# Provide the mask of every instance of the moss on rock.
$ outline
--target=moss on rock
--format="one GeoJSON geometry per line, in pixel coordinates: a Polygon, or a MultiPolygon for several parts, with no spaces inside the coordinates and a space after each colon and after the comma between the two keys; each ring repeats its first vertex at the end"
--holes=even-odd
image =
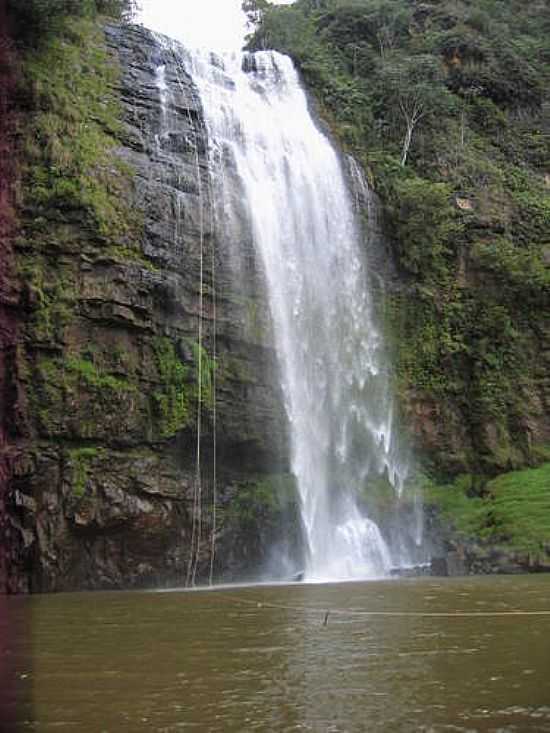
{"type": "Polygon", "coordinates": [[[480,541],[487,545],[503,547],[514,552],[541,553],[550,553],[550,462],[539,467],[504,473],[489,481],[480,476],[464,475],[456,478],[452,484],[436,485],[428,481],[423,486],[426,504],[436,509],[449,528],[465,541],[480,541]]]}

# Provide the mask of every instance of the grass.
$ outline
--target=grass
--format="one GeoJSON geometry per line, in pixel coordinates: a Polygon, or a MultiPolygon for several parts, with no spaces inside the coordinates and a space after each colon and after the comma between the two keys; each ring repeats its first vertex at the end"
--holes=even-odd
{"type": "Polygon", "coordinates": [[[504,473],[480,487],[473,476],[465,475],[458,478],[450,485],[438,486],[428,482],[424,487],[424,502],[429,506],[435,507],[443,520],[465,539],[477,539],[522,552],[546,552],[550,546],[550,462],[539,467],[504,473]]]}
{"type": "Polygon", "coordinates": [[[85,383],[90,386],[99,390],[109,390],[117,392],[127,391],[135,389],[135,386],[129,383],[127,379],[122,379],[101,371],[93,362],[87,359],[74,357],[70,357],[65,364],[66,369],[71,373],[77,376],[85,383]]]}
{"type": "Polygon", "coordinates": [[[70,450],[69,453],[70,459],[73,466],[73,493],[78,498],[84,497],[90,462],[99,455],[100,449],[88,446],[89,447],[82,447],[70,450]]]}
{"type": "Polygon", "coordinates": [[[529,551],[537,551],[550,546],[550,462],[538,468],[524,470],[501,475],[489,483],[486,488],[490,495],[487,501],[490,505],[493,516],[494,533],[495,537],[505,537],[512,546],[529,551]]]}

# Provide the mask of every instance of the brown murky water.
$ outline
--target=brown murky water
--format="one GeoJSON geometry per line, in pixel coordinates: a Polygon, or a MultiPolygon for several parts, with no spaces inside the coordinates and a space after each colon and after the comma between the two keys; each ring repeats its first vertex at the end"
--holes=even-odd
{"type": "Polygon", "coordinates": [[[195,592],[70,594],[35,597],[25,600],[31,616],[31,633],[24,643],[17,672],[23,689],[22,730],[133,733],[141,731],[221,731],[225,733],[253,731],[385,731],[476,731],[513,732],[550,731],[550,576],[456,579],[422,579],[331,585],[262,586],[195,592]],[[331,609],[325,626],[326,609],[331,609]]]}

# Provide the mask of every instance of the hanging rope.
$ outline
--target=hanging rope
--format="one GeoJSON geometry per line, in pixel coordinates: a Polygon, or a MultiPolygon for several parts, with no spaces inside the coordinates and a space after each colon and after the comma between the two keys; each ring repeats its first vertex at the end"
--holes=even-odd
{"type": "MultiPolygon", "coordinates": [[[[197,174],[197,185],[199,197],[199,217],[200,239],[199,306],[198,322],[197,385],[198,389],[197,400],[195,474],[193,486],[193,501],[191,538],[185,585],[194,587],[198,568],[203,530],[203,518],[202,514],[203,496],[201,460],[203,393],[204,374],[203,370],[204,338],[204,247],[205,243],[204,220],[205,199],[201,180],[198,138],[199,132],[188,108],[187,113],[194,140],[195,167],[197,174]]],[[[212,370],[213,450],[212,506],[211,514],[212,518],[210,550],[209,584],[212,585],[216,545],[217,505],[217,402],[216,398],[217,382],[216,370],[217,362],[217,308],[214,233],[214,195],[211,176],[210,178],[209,193],[210,231],[211,235],[211,278],[213,314],[212,355],[213,366],[212,370]]],[[[175,64],[179,87],[184,92],[184,78],[187,74],[176,47],[172,44],[171,49],[175,64]]],[[[201,132],[206,136],[207,130],[203,120],[201,132]]],[[[211,169],[213,161],[209,160],[211,169]]]]}
{"type": "Polygon", "coordinates": [[[202,530],[202,488],[201,465],[202,400],[203,386],[203,317],[204,295],[204,206],[202,184],[200,173],[197,130],[193,124],[195,143],[195,150],[197,177],[199,196],[200,262],[199,285],[198,347],[198,379],[197,411],[196,432],[196,470],[195,475],[196,497],[196,514],[197,520],[196,543],[191,581],[194,587],[200,550],[202,530]]]}
{"type": "MultiPolygon", "coordinates": [[[[193,135],[195,165],[199,202],[199,310],[198,315],[197,388],[196,439],[195,474],[193,485],[193,497],[192,524],[190,548],[185,584],[187,587],[195,585],[196,575],[200,552],[202,529],[202,487],[201,464],[202,412],[203,372],[203,318],[204,296],[204,206],[203,193],[200,169],[198,134],[191,112],[187,109],[187,116],[193,135]]],[[[182,78],[187,75],[176,49],[173,43],[170,47],[173,56],[178,84],[183,94],[186,90],[182,78]]]]}
{"type": "MultiPolygon", "coordinates": [[[[213,466],[212,489],[212,517],[209,574],[209,585],[212,587],[216,545],[217,513],[217,394],[216,390],[217,386],[217,304],[216,281],[215,242],[214,194],[212,181],[210,178],[210,221],[211,243],[211,275],[213,319],[212,350],[213,358],[212,381],[213,414],[212,418],[213,422],[213,466]]],[[[222,171],[224,166],[219,166],[222,171]]]]}
{"type": "MultiPolygon", "coordinates": [[[[195,549],[197,530],[197,510],[198,494],[196,476],[193,485],[192,510],[192,524],[190,545],[185,580],[185,586],[189,587],[193,574],[193,564],[195,553],[195,549]]],[[[170,51],[176,72],[176,79],[182,93],[183,94],[185,90],[183,80],[185,71],[175,47],[174,43],[169,43],[166,47],[170,51]]],[[[196,131],[189,110],[187,110],[188,120],[194,135],[195,159],[195,167],[197,171],[197,178],[199,182],[199,199],[201,198],[200,193],[200,173],[198,165],[198,152],[196,131]]],[[[166,40],[159,37],[159,43],[166,44],[166,40]]],[[[200,459],[200,440],[198,451],[200,459]]],[[[200,207],[202,210],[202,202],[200,207]]]]}

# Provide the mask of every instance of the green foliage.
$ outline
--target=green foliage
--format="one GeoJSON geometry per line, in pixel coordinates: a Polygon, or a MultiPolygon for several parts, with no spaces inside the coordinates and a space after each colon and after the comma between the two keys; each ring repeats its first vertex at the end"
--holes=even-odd
{"type": "Polygon", "coordinates": [[[124,193],[129,188],[131,171],[111,153],[121,129],[118,103],[113,92],[118,72],[108,55],[99,29],[92,21],[66,19],[55,37],[37,50],[28,50],[24,57],[23,67],[22,96],[27,107],[23,134],[24,204],[36,221],[54,210],[80,210],[86,212],[88,226],[104,238],[124,243],[131,237],[136,240],[139,227],[125,200],[124,193]]]}
{"type": "Polygon", "coordinates": [[[402,266],[422,280],[437,280],[445,277],[448,271],[447,264],[448,255],[452,253],[462,229],[462,225],[451,202],[451,188],[443,183],[433,183],[419,177],[393,177],[386,190],[386,205],[399,253],[399,259],[402,266]]]}
{"type": "Polygon", "coordinates": [[[50,436],[56,432],[56,422],[64,409],[64,396],[65,392],[64,373],[58,361],[52,358],[40,357],[35,366],[32,385],[29,390],[30,401],[33,412],[38,418],[39,432],[50,436]]]}
{"type": "Polygon", "coordinates": [[[75,497],[80,498],[84,496],[86,489],[86,485],[91,461],[99,455],[102,450],[95,447],[87,446],[69,450],[69,456],[73,471],[73,475],[72,486],[75,497]]]}
{"type": "Polygon", "coordinates": [[[135,9],[135,0],[7,0],[7,12],[13,26],[16,38],[20,44],[33,47],[37,47],[48,43],[52,35],[59,33],[67,17],[93,17],[99,13],[118,19],[130,17],[135,9]]]}
{"type": "Polygon", "coordinates": [[[462,538],[486,538],[491,532],[489,524],[489,509],[487,503],[479,493],[479,489],[475,487],[475,479],[470,475],[462,475],[457,477],[453,483],[448,485],[438,485],[426,478],[422,481],[422,496],[426,505],[436,507],[442,519],[454,528],[462,538]]]}
{"type": "Polygon", "coordinates": [[[424,502],[436,508],[445,522],[452,526],[464,539],[479,539],[522,552],[541,552],[548,548],[550,541],[550,462],[539,467],[506,473],[482,485],[470,476],[460,476],[450,485],[438,486],[427,480],[423,482],[424,502]]]}
{"type": "Polygon", "coordinates": [[[416,389],[431,394],[438,400],[442,400],[460,392],[464,387],[464,379],[466,375],[461,374],[462,363],[460,358],[467,348],[460,330],[460,310],[449,303],[441,302],[439,313],[433,306],[433,291],[425,290],[407,306],[409,299],[401,295],[391,296],[387,306],[387,317],[390,322],[389,326],[394,343],[394,352],[397,358],[397,373],[399,393],[402,399],[406,400],[408,388],[413,384],[416,389]]]}
{"type": "Polygon", "coordinates": [[[487,484],[486,489],[490,499],[494,531],[495,536],[506,538],[512,546],[530,551],[537,551],[550,544],[550,464],[546,464],[541,467],[502,475],[487,484]]]}
{"type": "Polygon", "coordinates": [[[352,4],[339,3],[334,9],[325,13],[319,18],[318,26],[327,40],[343,49],[351,63],[354,72],[358,71],[358,56],[365,57],[370,53],[379,53],[382,57],[390,53],[405,41],[411,19],[411,8],[388,0],[378,0],[367,4],[356,3],[352,4]]]}
{"type": "Polygon", "coordinates": [[[198,396],[198,384],[199,378],[198,374],[199,368],[199,359],[201,367],[201,403],[208,408],[212,409],[214,405],[214,376],[216,364],[203,346],[199,346],[198,342],[191,342],[191,346],[195,368],[195,375],[196,387],[194,390],[196,399],[198,396]]]}
{"type": "Polygon", "coordinates": [[[77,436],[83,439],[97,439],[104,431],[105,424],[111,422],[115,424],[128,417],[127,412],[136,414],[143,401],[138,380],[129,368],[121,369],[107,353],[88,347],[83,354],[75,352],[64,358],[61,352],[56,356],[36,356],[30,364],[27,387],[33,414],[38,417],[37,426],[39,435],[58,438],[77,436]]]}
{"type": "Polygon", "coordinates": [[[524,299],[523,307],[527,310],[531,304],[535,309],[549,302],[550,288],[550,270],[543,260],[541,248],[532,246],[520,247],[508,238],[497,237],[490,242],[476,244],[473,254],[480,266],[488,272],[492,273],[510,297],[518,296],[524,299]]]}
{"type": "Polygon", "coordinates": [[[183,351],[190,349],[192,356],[192,363],[185,364],[179,356],[173,342],[167,337],[157,337],[154,341],[154,353],[159,375],[159,385],[153,394],[154,405],[159,425],[160,436],[168,439],[184,428],[190,427],[198,409],[199,357],[201,362],[201,411],[213,409],[214,404],[214,371],[217,366],[204,347],[199,348],[198,342],[187,340],[181,346],[183,351]]]}
{"type": "Polygon", "coordinates": [[[542,443],[534,446],[533,451],[533,456],[535,461],[542,463],[550,462],[550,444],[546,444],[542,443]]]}
{"type": "Polygon", "coordinates": [[[265,5],[262,7],[258,6],[261,11],[261,24],[251,38],[250,43],[256,48],[271,48],[275,47],[288,52],[292,49],[304,49],[310,42],[314,42],[312,28],[304,14],[291,5],[279,7],[276,13],[271,12],[271,8],[265,5]]]}
{"type": "Polygon", "coordinates": [[[154,351],[160,379],[160,384],[153,394],[153,399],[159,424],[159,433],[162,438],[172,437],[187,425],[190,418],[190,407],[189,386],[187,382],[188,369],[181,361],[176,353],[173,343],[166,337],[158,337],[154,342],[154,351]]]}
{"type": "Polygon", "coordinates": [[[79,381],[85,385],[99,391],[124,392],[133,391],[137,388],[126,378],[122,378],[109,373],[103,372],[90,358],[82,358],[73,356],[68,358],[65,362],[65,368],[69,374],[76,376],[79,381]]]}
{"type": "Polygon", "coordinates": [[[59,263],[55,269],[49,267],[47,260],[39,255],[34,254],[21,254],[18,260],[18,266],[19,274],[24,282],[27,289],[26,297],[31,311],[28,323],[28,327],[35,341],[53,345],[62,340],[64,329],[72,320],[74,316],[75,287],[70,269],[59,263]]]}
{"type": "Polygon", "coordinates": [[[399,127],[398,119],[403,127],[403,140],[401,158],[401,166],[406,164],[414,133],[418,126],[439,119],[441,115],[453,113],[456,101],[445,85],[441,65],[431,54],[419,54],[411,58],[386,60],[380,67],[378,75],[377,111],[381,122],[391,128],[399,127]]]}
{"type": "MultiPolygon", "coordinates": [[[[135,259],[144,264],[137,250],[141,223],[126,203],[132,172],[112,154],[121,128],[119,106],[115,93],[118,71],[108,54],[100,26],[88,17],[67,17],[61,12],[55,35],[45,36],[37,48],[27,48],[22,58],[21,101],[24,113],[21,118],[22,222],[18,259],[19,273],[25,287],[24,296],[29,314],[25,329],[30,343],[45,346],[60,354],[66,345],[67,328],[77,315],[79,260],[63,254],[86,248],[92,254],[98,248],[115,259],[135,259]]],[[[138,385],[123,377],[108,360],[86,352],[50,360],[49,366],[41,358],[35,366],[33,354],[28,354],[29,365],[37,380],[31,390],[31,400],[39,420],[39,432],[49,435],[57,435],[67,417],[67,406],[81,390],[93,393],[99,404],[129,402],[138,385]]],[[[93,433],[98,419],[91,411],[89,428],[93,433]]]]}

